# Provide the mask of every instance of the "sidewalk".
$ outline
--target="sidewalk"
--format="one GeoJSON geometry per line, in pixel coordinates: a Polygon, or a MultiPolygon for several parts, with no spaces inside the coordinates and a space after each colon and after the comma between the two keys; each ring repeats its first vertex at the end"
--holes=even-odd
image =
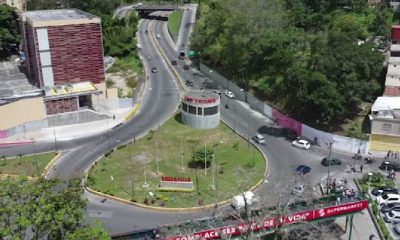
{"type": "Polygon", "coordinates": [[[125,116],[127,116],[135,106],[132,108],[126,108],[114,110],[110,110],[111,115],[108,119],[76,124],[67,125],[47,128],[43,128],[38,130],[33,131],[29,131],[22,133],[17,134],[4,138],[0,138],[0,146],[10,146],[40,141],[49,142],[57,140],[58,141],[63,141],[92,135],[111,129],[117,125],[125,122],[125,116]]]}

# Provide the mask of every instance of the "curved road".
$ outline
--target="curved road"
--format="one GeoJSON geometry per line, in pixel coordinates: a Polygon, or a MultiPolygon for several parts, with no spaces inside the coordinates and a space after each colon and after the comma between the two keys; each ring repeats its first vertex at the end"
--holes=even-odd
{"type": "MultiPolygon", "coordinates": [[[[177,59],[178,54],[175,49],[180,46],[174,46],[167,32],[166,22],[151,20],[141,20],[138,41],[142,44],[143,48],[140,52],[149,76],[147,83],[147,90],[141,102],[141,110],[131,121],[109,132],[90,137],[58,143],[58,148],[64,150],[64,154],[49,174],[49,177],[58,177],[66,179],[73,177],[82,177],[85,170],[98,158],[109,150],[108,139],[112,148],[134,137],[138,138],[165,121],[176,109],[180,101],[180,97],[177,85],[163,58],[158,51],[155,40],[163,51],[168,60],[177,59]],[[157,67],[157,73],[151,73],[151,67],[157,67]],[[156,33],[161,35],[160,39],[155,38],[156,33]],[[149,34],[145,34],[145,29],[149,29],[149,34]],[[146,60],[149,55],[151,60],[146,60]]],[[[294,168],[300,164],[310,165],[314,170],[304,179],[294,179],[294,181],[309,181],[313,184],[320,181],[326,172],[326,168],[322,167],[319,162],[324,153],[312,150],[306,151],[291,147],[289,142],[278,135],[265,135],[267,143],[259,147],[269,158],[269,175],[267,181],[256,191],[260,196],[266,197],[274,195],[287,194],[288,181],[294,178],[294,168]]],[[[101,198],[89,193],[84,194],[89,200],[87,211],[88,218],[101,220],[110,231],[114,234],[148,228],[206,216],[212,214],[212,210],[199,212],[163,212],[144,209],[109,200],[101,204],[101,198]]],[[[228,104],[230,109],[221,107],[221,117],[225,122],[246,138],[251,138],[254,133],[270,125],[263,116],[253,110],[245,103],[235,100],[228,99],[223,96],[221,106],[228,104]]],[[[179,60],[175,69],[182,79],[193,79],[195,83],[194,88],[219,87],[196,70],[183,70],[184,61],[179,60]]],[[[32,145],[1,149],[1,155],[14,155],[18,153],[32,153],[32,145]]],[[[44,143],[35,143],[35,152],[48,151],[54,149],[54,143],[50,142],[44,143]]],[[[190,19],[194,9],[185,11],[183,25],[190,19]]],[[[184,27],[184,40],[189,38],[189,28],[184,27]]],[[[337,171],[343,170],[344,166],[336,168],[337,171]]]]}

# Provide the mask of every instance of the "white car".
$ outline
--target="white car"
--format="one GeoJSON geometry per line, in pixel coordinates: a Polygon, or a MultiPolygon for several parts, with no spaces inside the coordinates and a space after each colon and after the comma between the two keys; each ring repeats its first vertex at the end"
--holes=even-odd
{"type": "Polygon", "coordinates": [[[386,213],[385,213],[384,217],[383,217],[385,221],[386,222],[390,222],[395,223],[400,222],[400,212],[396,211],[391,211],[386,213]]]}
{"type": "Polygon", "coordinates": [[[400,202],[400,195],[398,194],[384,194],[382,195],[377,197],[377,201],[379,205],[385,205],[390,203],[399,202],[400,202]]]}
{"type": "Polygon", "coordinates": [[[137,49],[140,50],[142,49],[141,43],[140,45],[138,42],[137,47],[137,49]]]}
{"type": "Polygon", "coordinates": [[[160,34],[157,33],[156,36],[157,39],[160,39],[160,34]]]}
{"type": "Polygon", "coordinates": [[[260,134],[256,134],[253,138],[256,143],[261,144],[265,143],[265,139],[264,136],[263,136],[260,134]]]}
{"type": "Polygon", "coordinates": [[[235,97],[234,93],[228,90],[225,90],[224,94],[228,97],[230,98],[234,98],[235,97]]]}
{"type": "Polygon", "coordinates": [[[310,148],[310,143],[306,140],[296,140],[292,142],[292,146],[293,146],[304,149],[306,150],[310,148]]]}

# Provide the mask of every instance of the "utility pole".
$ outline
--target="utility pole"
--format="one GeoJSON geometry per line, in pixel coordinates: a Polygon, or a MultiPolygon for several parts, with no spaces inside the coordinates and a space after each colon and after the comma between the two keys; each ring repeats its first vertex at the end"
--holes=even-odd
{"type": "Polygon", "coordinates": [[[328,169],[327,184],[327,195],[329,195],[330,191],[329,182],[330,184],[330,168],[331,154],[332,146],[332,142],[330,142],[329,145],[328,163],[328,169]]]}
{"type": "Polygon", "coordinates": [[[36,168],[36,176],[39,177],[39,168],[36,156],[34,144],[34,142],[32,139],[32,146],[33,156],[36,168]]]}
{"type": "Polygon", "coordinates": [[[205,169],[204,167],[205,175],[207,175],[207,153],[206,142],[205,145],[204,152],[205,156],[204,161],[205,169]]]}
{"type": "Polygon", "coordinates": [[[212,157],[212,161],[213,173],[212,189],[214,190],[216,189],[215,182],[215,156],[213,153],[212,157]]]}
{"type": "Polygon", "coordinates": [[[109,158],[111,159],[111,150],[110,135],[109,126],[108,121],[108,117],[107,120],[107,130],[108,144],[109,152],[108,150],[109,154],[109,158]]]}
{"type": "Polygon", "coordinates": [[[183,141],[181,136],[181,170],[183,173],[184,169],[183,156],[184,155],[183,150],[183,141]]]}
{"type": "Polygon", "coordinates": [[[159,168],[158,155],[158,146],[157,141],[155,142],[156,148],[156,164],[157,174],[160,174],[159,168]]]}
{"type": "Polygon", "coordinates": [[[56,132],[54,126],[53,128],[54,142],[55,148],[55,152],[57,152],[57,145],[56,132]]]}
{"type": "Polygon", "coordinates": [[[131,200],[135,199],[134,198],[134,186],[133,171],[133,162],[131,149],[129,150],[130,166],[130,171],[131,187],[131,194],[132,194],[131,198],[132,198],[131,200]]]}

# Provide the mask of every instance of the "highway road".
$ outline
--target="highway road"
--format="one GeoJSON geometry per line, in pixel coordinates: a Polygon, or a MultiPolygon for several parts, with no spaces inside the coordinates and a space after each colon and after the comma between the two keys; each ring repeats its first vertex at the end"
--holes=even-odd
{"type": "MultiPolygon", "coordinates": [[[[141,111],[129,122],[109,132],[85,138],[57,143],[57,147],[63,150],[64,155],[50,173],[48,177],[57,177],[65,179],[73,177],[82,177],[86,169],[97,159],[110,149],[134,137],[138,138],[165,121],[178,107],[180,99],[177,83],[167,66],[166,61],[177,59],[179,46],[174,46],[166,29],[166,22],[151,20],[142,20],[139,27],[143,30],[148,28],[149,34],[142,30],[137,37],[144,48],[139,52],[143,59],[146,71],[149,75],[146,91],[141,102],[141,111]],[[157,44],[167,58],[163,59],[155,44],[157,44]],[[158,71],[154,74],[149,70],[155,66],[158,71]],[[156,33],[161,35],[160,39],[155,38],[156,33]]],[[[326,168],[318,164],[325,154],[313,147],[308,151],[295,148],[280,135],[264,134],[267,143],[259,147],[266,154],[269,160],[269,174],[267,180],[256,192],[261,196],[287,194],[287,181],[308,181],[314,184],[320,181],[326,174],[326,168]],[[300,164],[307,164],[313,168],[310,174],[304,178],[294,176],[294,168],[300,164]]],[[[87,214],[90,219],[97,219],[105,223],[106,227],[114,234],[158,226],[211,215],[212,211],[192,212],[163,212],[144,209],[109,200],[101,204],[101,198],[89,193],[84,194],[89,200],[87,208],[87,214]]],[[[222,96],[222,106],[228,103],[229,109],[221,107],[221,119],[246,138],[250,138],[257,132],[270,132],[273,128],[268,120],[245,103],[222,96]]],[[[175,70],[183,80],[193,79],[195,83],[194,88],[219,88],[196,69],[183,70],[184,60],[179,60],[175,70]]],[[[1,150],[2,155],[14,155],[18,153],[32,153],[32,146],[13,147],[1,150]]],[[[54,142],[34,143],[36,152],[54,150],[54,142]]],[[[185,11],[183,23],[190,22],[191,16],[195,11],[192,9],[185,11]]],[[[184,27],[183,42],[188,40],[190,28],[184,27]]],[[[343,170],[345,166],[337,167],[337,171],[343,170]]],[[[188,50],[187,41],[184,48],[188,50]]]]}

